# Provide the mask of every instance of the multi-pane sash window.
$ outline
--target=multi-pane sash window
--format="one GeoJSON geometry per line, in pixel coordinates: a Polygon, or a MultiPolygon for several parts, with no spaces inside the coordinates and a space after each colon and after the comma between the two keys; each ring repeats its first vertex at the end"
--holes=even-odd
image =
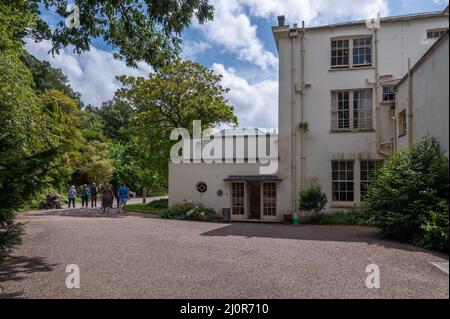
{"type": "Polygon", "coordinates": [[[244,182],[232,182],[231,185],[231,190],[232,210],[232,214],[237,215],[244,215],[244,189],[245,185],[244,182]]]}
{"type": "Polygon", "coordinates": [[[427,33],[427,38],[430,39],[437,39],[439,38],[447,32],[448,32],[448,29],[442,29],[438,30],[428,30],[427,33]]]}
{"type": "Polygon", "coordinates": [[[366,90],[353,91],[353,129],[360,129],[367,130],[372,129],[372,89],[364,89],[366,90]]]}
{"type": "Polygon", "coordinates": [[[395,94],[394,87],[392,86],[383,86],[383,91],[382,100],[385,102],[390,102],[395,100],[395,94]]]}
{"type": "Polygon", "coordinates": [[[349,65],[349,42],[348,38],[343,40],[332,40],[331,43],[331,66],[336,68],[343,67],[348,67],[349,65]]]}
{"type": "Polygon", "coordinates": [[[369,36],[369,38],[364,38],[354,39],[353,42],[353,66],[364,66],[371,65],[372,63],[372,40],[369,36]]]}
{"type": "Polygon", "coordinates": [[[332,161],[332,197],[333,201],[354,201],[354,182],[353,165],[353,161],[346,160],[348,161],[332,161]]]}
{"type": "Polygon", "coordinates": [[[363,90],[345,91],[340,91],[332,92],[332,117],[331,115],[332,122],[331,124],[332,130],[371,130],[373,121],[372,116],[372,110],[373,106],[372,97],[372,89],[361,89],[363,90]]]}
{"type": "Polygon", "coordinates": [[[368,185],[371,179],[379,168],[383,166],[383,160],[361,160],[360,163],[360,189],[361,199],[365,199],[364,198],[367,193],[368,185]]]}
{"type": "Polygon", "coordinates": [[[331,68],[333,69],[359,67],[372,65],[372,37],[368,36],[364,37],[359,36],[355,37],[351,37],[342,39],[331,39],[331,68]]]}
{"type": "Polygon", "coordinates": [[[263,212],[264,216],[276,216],[276,183],[264,183],[263,186],[263,212]]]}

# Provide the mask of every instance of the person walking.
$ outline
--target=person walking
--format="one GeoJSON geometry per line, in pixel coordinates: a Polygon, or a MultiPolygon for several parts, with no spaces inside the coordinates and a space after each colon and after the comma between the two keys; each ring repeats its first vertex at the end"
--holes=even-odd
{"type": "Polygon", "coordinates": [[[118,191],[120,187],[114,188],[112,185],[113,189],[114,197],[115,197],[117,204],[117,208],[121,207],[120,206],[119,198],[119,194],[118,191]]]}
{"type": "Polygon", "coordinates": [[[96,183],[93,183],[90,189],[91,201],[91,208],[96,207],[97,207],[97,197],[98,189],[96,185],[96,183]]]}
{"type": "Polygon", "coordinates": [[[72,185],[68,192],[68,208],[70,208],[72,203],[73,208],[76,208],[75,204],[76,202],[76,196],[77,194],[75,186],[72,185]]]}
{"type": "Polygon", "coordinates": [[[101,198],[102,204],[102,208],[104,213],[109,213],[109,209],[112,208],[114,199],[113,187],[109,185],[107,185],[103,188],[102,189],[102,200],[101,198]]]}
{"type": "Polygon", "coordinates": [[[129,197],[129,190],[124,183],[118,190],[120,208],[119,209],[120,212],[121,208],[123,212],[126,212],[126,207],[129,197]]]}
{"type": "Polygon", "coordinates": [[[89,198],[90,194],[89,187],[88,189],[87,185],[84,185],[82,189],[82,205],[83,209],[84,207],[88,208],[89,198]]]}

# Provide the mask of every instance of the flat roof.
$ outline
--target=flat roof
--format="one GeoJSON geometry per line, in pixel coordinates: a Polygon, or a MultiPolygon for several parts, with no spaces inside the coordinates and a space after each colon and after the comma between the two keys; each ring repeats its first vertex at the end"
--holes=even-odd
{"type": "Polygon", "coordinates": [[[238,182],[238,181],[259,182],[277,182],[282,181],[278,176],[274,175],[230,175],[230,176],[224,179],[224,181],[238,182]]]}
{"type": "MultiPolygon", "coordinates": [[[[383,17],[380,19],[380,23],[388,23],[402,21],[407,21],[419,19],[423,19],[437,17],[443,17],[449,15],[449,5],[444,10],[440,11],[436,11],[410,14],[394,16],[387,17],[383,17]]],[[[355,21],[351,21],[332,24],[316,26],[306,27],[304,29],[305,31],[325,29],[329,29],[342,27],[362,25],[366,25],[366,20],[357,20],[355,21]]],[[[272,26],[272,32],[278,47],[277,33],[288,32],[302,30],[302,27],[292,28],[291,29],[290,25],[285,25],[281,26],[272,26]]]]}

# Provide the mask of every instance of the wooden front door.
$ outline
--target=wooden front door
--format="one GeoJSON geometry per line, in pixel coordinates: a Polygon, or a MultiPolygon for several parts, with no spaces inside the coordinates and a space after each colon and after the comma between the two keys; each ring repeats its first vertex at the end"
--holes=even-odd
{"type": "Polygon", "coordinates": [[[256,183],[249,183],[249,218],[254,219],[260,219],[261,217],[261,187],[259,182],[254,182],[256,183]]]}

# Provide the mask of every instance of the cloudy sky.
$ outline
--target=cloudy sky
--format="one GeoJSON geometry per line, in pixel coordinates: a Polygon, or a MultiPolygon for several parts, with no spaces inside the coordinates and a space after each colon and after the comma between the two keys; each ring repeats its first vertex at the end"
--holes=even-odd
{"type": "MultiPolygon", "coordinates": [[[[441,10],[447,6],[449,0],[269,0],[212,0],[215,7],[215,20],[202,25],[195,23],[183,35],[183,58],[194,60],[212,69],[223,76],[223,86],[230,88],[228,99],[235,108],[241,127],[253,127],[270,128],[277,127],[278,57],[270,26],[276,25],[276,16],[285,14],[288,24],[300,23],[304,19],[306,26],[326,24],[358,19],[373,18],[379,11],[382,16],[441,10]]],[[[54,67],[61,68],[68,77],[73,88],[82,94],[83,102],[97,106],[112,97],[119,84],[115,79],[116,75],[146,76],[150,69],[145,63],[140,63],[136,69],[126,67],[124,63],[113,59],[113,50],[100,41],[96,41],[90,51],[79,55],[73,53],[70,47],[61,51],[60,55],[53,58],[48,52],[50,47],[48,42],[35,43],[27,42],[28,51],[40,59],[48,60],[54,67]]],[[[50,12],[44,12],[44,17],[52,26],[56,21],[56,17],[50,12]]]]}

